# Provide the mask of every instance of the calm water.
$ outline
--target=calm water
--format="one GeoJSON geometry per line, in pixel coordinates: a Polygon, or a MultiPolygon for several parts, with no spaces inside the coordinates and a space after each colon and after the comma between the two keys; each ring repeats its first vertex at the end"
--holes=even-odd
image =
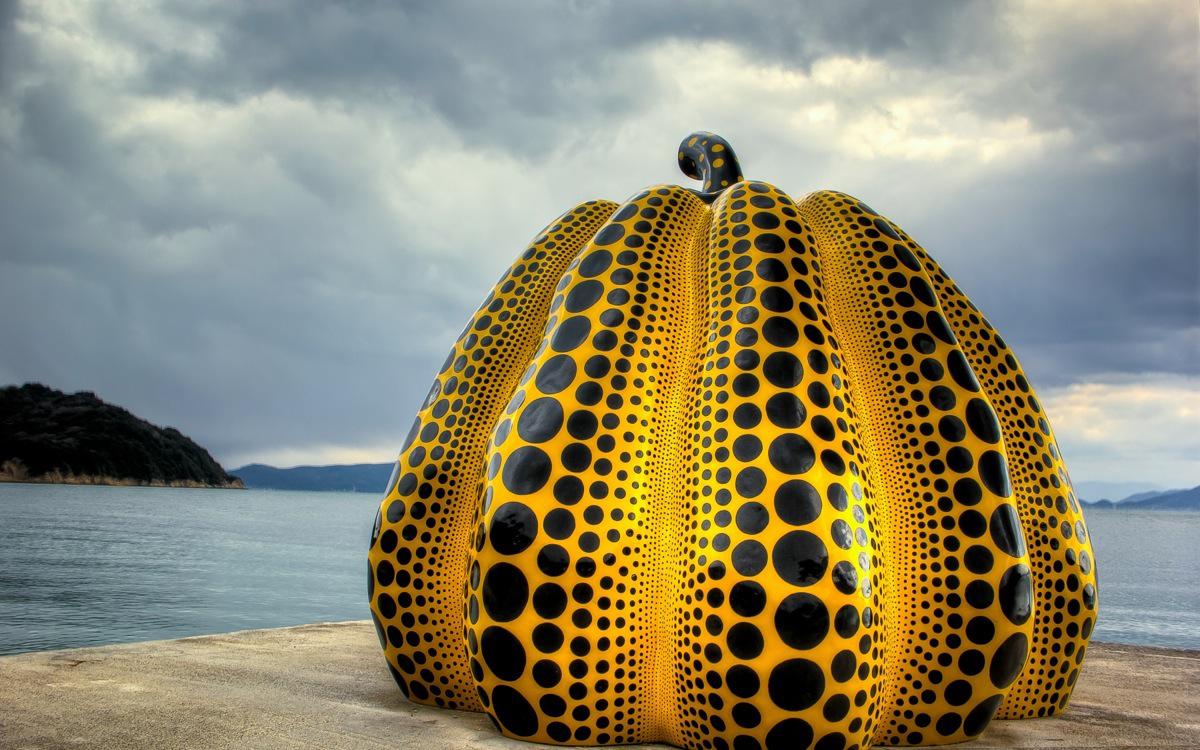
{"type": "MultiPolygon", "coordinates": [[[[330,620],[364,619],[369,616],[365,596],[365,553],[377,498],[371,494],[90,487],[0,484],[0,654],[25,651],[175,637],[330,620]]],[[[1095,511],[1087,515],[1099,562],[1101,614],[1095,638],[1108,641],[1200,648],[1200,588],[1192,584],[1200,575],[1200,513],[1095,511]]]]}

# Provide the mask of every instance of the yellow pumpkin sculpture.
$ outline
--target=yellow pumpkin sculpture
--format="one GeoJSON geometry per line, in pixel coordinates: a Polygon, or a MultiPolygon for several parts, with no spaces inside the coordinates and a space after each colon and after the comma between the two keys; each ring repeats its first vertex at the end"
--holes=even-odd
{"type": "Polygon", "coordinates": [[[658,185],[622,203],[586,201],[552,222],[505,273],[455,343],[407,437],[371,539],[369,581],[372,614],[394,679],[415,703],[486,712],[504,735],[547,743],[602,745],[660,741],[687,748],[838,748],[956,742],[978,735],[992,719],[1054,715],[1066,708],[1096,615],[1095,570],[1087,531],[1045,414],[1013,354],[976,308],[920,246],[870,207],[840,192],[813,192],[798,203],[772,185],[744,180],[727,141],[697,132],[680,145],[679,164],[704,190],[658,185]]]}

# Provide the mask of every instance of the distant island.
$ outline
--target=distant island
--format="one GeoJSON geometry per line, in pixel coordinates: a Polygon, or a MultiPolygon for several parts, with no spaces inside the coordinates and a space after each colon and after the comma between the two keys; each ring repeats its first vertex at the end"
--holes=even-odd
{"type": "Polygon", "coordinates": [[[40,384],[0,387],[0,481],[140,486],[203,487],[242,488],[242,481],[226,472],[206,450],[172,427],[158,427],[87,392],[68,394],[40,384]]]}
{"type": "Polygon", "coordinates": [[[252,489],[266,489],[312,491],[352,491],[382,494],[395,463],[314,466],[300,466],[289,468],[281,468],[260,464],[252,464],[232,470],[232,474],[242,480],[246,487],[252,489]]]}
{"type": "Polygon", "coordinates": [[[1084,501],[1085,508],[1113,508],[1123,510],[1200,510],[1200,485],[1189,489],[1139,492],[1117,501],[1106,499],[1094,501],[1084,501]]]}

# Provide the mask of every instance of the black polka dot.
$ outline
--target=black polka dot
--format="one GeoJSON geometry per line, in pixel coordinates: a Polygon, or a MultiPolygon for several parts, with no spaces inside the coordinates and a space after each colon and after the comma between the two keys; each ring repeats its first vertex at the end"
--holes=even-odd
{"type": "Polygon", "coordinates": [[[1024,666],[1028,652],[1028,639],[1024,633],[1014,633],[1007,638],[996,651],[989,669],[989,675],[994,687],[1001,689],[1008,687],[1017,678],[1024,666]]]}
{"type": "Polygon", "coordinates": [[[543,527],[547,534],[552,538],[561,540],[570,537],[575,527],[575,519],[571,511],[563,508],[555,508],[546,514],[543,527]]]}
{"type": "Polygon", "coordinates": [[[576,363],[567,355],[559,354],[548,359],[537,372],[536,383],[539,390],[546,394],[555,394],[561,392],[571,384],[576,374],[576,363]]]}
{"type": "Polygon", "coordinates": [[[782,348],[789,348],[797,343],[799,336],[799,332],[795,324],[789,319],[774,315],[766,320],[762,329],[764,338],[773,345],[782,348]]]}
{"type": "Polygon", "coordinates": [[[514,494],[527,495],[538,491],[544,486],[549,477],[552,467],[552,462],[545,452],[535,446],[522,446],[514,451],[504,463],[502,479],[505,487],[514,494]]]}
{"type": "Polygon", "coordinates": [[[998,694],[984,700],[969,712],[963,723],[963,731],[969,736],[975,736],[981,733],[987,726],[997,711],[1003,699],[1003,695],[998,694]]]}
{"type": "Polygon", "coordinates": [[[948,368],[953,379],[961,387],[972,392],[978,392],[981,388],[974,373],[963,354],[960,350],[956,349],[949,353],[947,360],[948,368]]]}
{"type": "Polygon", "coordinates": [[[798,358],[789,352],[774,352],[767,357],[763,365],[763,373],[768,381],[779,388],[790,388],[800,383],[803,375],[803,368],[798,358]]]}
{"type": "Polygon", "coordinates": [[[767,560],[767,552],[765,547],[759,542],[755,540],[746,540],[739,543],[734,549],[732,556],[732,563],[735,570],[740,574],[747,577],[755,576],[765,568],[767,560]]]}
{"type": "Polygon", "coordinates": [[[490,617],[497,622],[506,622],[517,618],[525,608],[528,598],[528,583],[524,574],[515,566],[502,561],[492,566],[484,576],[482,588],[482,596],[484,607],[490,617]]]}
{"type": "MultiPolygon", "coordinates": [[[[797,748],[808,748],[813,738],[813,730],[807,722],[799,718],[787,718],[774,725],[765,737],[766,750],[793,750],[797,748]]],[[[747,748],[753,747],[747,744],[747,748]]]]}
{"type": "Polygon", "coordinates": [[[567,311],[574,313],[581,312],[589,308],[599,300],[604,291],[604,286],[597,280],[585,280],[574,287],[567,295],[565,305],[567,311]]]}
{"type": "Polygon", "coordinates": [[[799,586],[807,586],[819,581],[825,573],[828,566],[828,551],[819,537],[807,531],[798,530],[789,532],[781,537],[775,544],[771,557],[776,571],[786,582],[799,586]]]}
{"type": "Polygon", "coordinates": [[[584,491],[584,487],[582,481],[578,478],[574,476],[567,476],[561,478],[555,482],[553,489],[554,496],[557,501],[566,505],[572,505],[578,502],[582,498],[584,491]]]}
{"type": "Polygon", "coordinates": [[[726,683],[731,693],[740,698],[749,698],[755,695],[760,687],[760,681],[756,672],[751,668],[745,665],[735,665],[729,669],[726,675],[726,683]]]}
{"type": "Polygon", "coordinates": [[[998,443],[1001,438],[1001,431],[999,423],[993,410],[987,402],[975,397],[968,402],[966,410],[967,421],[972,433],[982,440],[992,444],[998,443]]]}
{"type": "Polygon", "coordinates": [[[517,680],[523,674],[526,664],[526,655],[522,644],[510,631],[498,626],[490,626],[484,630],[480,640],[480,646],[484,660],[488,667],[498,679],[509,681],[517,680]]]}
{"type": "Polygon", "coordinates": [[[766,411],[768,419],[775,426],[786,429],[791,429],[801,426],[806,418],[806,410],[801,401],[791,393],[778,393],[771,397],[766,404],[766,411]]]}
{"type": "Polygon", "coordinates": [[[499,685],[492,690],[492,708],[500,725],[511,734],[521,737],[533,736],[538,731],[538,720],[536,712],[526,699],[516,690],[506,685],[499,685]]]}
{"type": "MultiPolygon", "coordinates": [[[[828,610],[820,598],[808,593],[801,592],[788,595],[777,607],[774,620],[776,629],[783,642],[795,649],[811,649],[825,639],[829,629],[830,621],[828,610]]],[[[855,621],[855,629],[857,629],[857,611],[851,606],[855,621]]]]}
{"type": "Polygon", "coordinates": [[[1032,610],[1032,585],[1030,568],[1022,562],[1008,568],[1002,576],[998,592],[999,603],[1002,611],[1009,620],[1015,624],[1020,625],[1028,621],[1032,610]]]}
{"type": "Polygon", "coordinates": [[[570,351],[578,347],[587,337],[590,332],[591,324],[588,318],[581,316],[572,316],[562,321],[557,327],[551,338],[551,346],[555,351],[562,352],[570,351]]]}
{"type": "Polygon", "coordinates": [[[751,623],[743,622],[734,625],[728,632],[726,641],[732,655],[737,658],[747,660],[755,658],[762,652],[764,645],[764,639],[758,628],[751,623]]]}
{"type": "Polygon", "coordinates": [[[794,479],[785,482],[778,488],[775,494],[774,506],[777,516],[786,523],[793,525],[800,526],[810,523],[818,517],[821,511],[821,497],[817,490],[809,483],[803,480],[794,479]]]}
{"type": "Polygon", "coordinates": [[[729,594],[729,606],[739,615],[745,617],[753,617],[762,611],[766,602],[766,591],[762,585],[753,581],[741,581],[734,585],[729,594]]]}
{"type": "Polygon", "coordinates": [[[861,620],[858,610],[854,605],[844,605],[838,611],[834,619],[834,630],[843,638],[851,638],[856,634],[859,628],[861,620]]]}
{"type": "Polygon", "coordinates": [[[610,252],[606,250],[593,250],[586,255],[581,262],[578,270],[580,275],[584,277],[594,277],[605,271],[610,265],[612,261],[612,256],[610,252]]]}
{"type": "Polygon", "coordinates": [[[525,408],[518,421],[517,430],[520,437],[527,442],[539,443],[549,440],[558,432],[562,425],[564,417],[562,407],[558,400],[550,397],[543,397],[531,401],[525,408]]]}
{"type": "Polygon", "coordinates": [[[991,516],[988,524],[991,532],[991,538],[1000,550],[1014,557],[1020,557],[1026,553],[1026,547],[1024,537],[1016,509],[1013,505],[1006,503],[996,507],[991,516]]]}
{"type": "Polygon", "coordinates": [[[766,475],[762,470],[756,467],[747,467],[739,472],[735,481],[735,487],[739,495],[747,499],[757,497],[764,489],[766,482],[766,475]]]}
{"type": "MultiPolygon", "coordinates": [[[[555,619],[563,613],[567,605],[567,596],[565,590],[557,584],[551,582],[540,585],[534,592],[532,603],[535,610],[540,617],[547,619],[555,619]]],[[[567,569],[564,564],[561,569],[553,573],[548,572],[549,575],[559,575],[567,569]]]]}
{"type": "Polygon", "coordinates": [[[739,507],[736,516],[736,524],[738,529],[744,533],[751,535],[759,533],[766,528],[770,518],[766,508],[759,502],[748,502],[739,507]]]}
{"type": "Polygon", "coordinates": [[[624,227],[618,223],[610,223],[598,232],[594,239],[595,245],[602,246],[610,245],[623,237],[625,233],[624,227]]]}
{"type": "Polygon", "coordinates": [[[519,502],[509,502],[503,504],[495,511],[490,524],[488,535],[492,545],[500,554],[511,555],[517,554],[528,548],[538,533],[538,520],[529,507],[519,502]]]}
{"type": "Polygon", "coordinates": [[[963,478],[956,481],[953,487],[953,491],[954,499],[958,502],[965,505],[972,506],[978,504],[982,498],[982,489],[978,483],[973,479],[969,478],[963,478]]]}
{"type": "Polygon", "coordinates": [[[985,486],[993,493],[1003,498],[1011,497],[1012,491],[1007,465],[1003,455],[996,451],[989,450],[984,452],[979,459],[979,476],[985,486]]]}
{"type": "Polygon", "coordinates": [[[946,700],[950,705],[957,706],[961,706],[971,699],[973,691],[969,682],[965,680],[959,679],[949,682],[945,689],[945,694],[946,700]]]}
{"type": "Polygon", "coordinates": [[[768,450],[769,462],[780,472],[793,475],[804,473],[812,467],[815,461],[814,449],[806,439],[799,435],[791,433],[786,433],[776,437],[771,443],[768,450]]]}
{"type": "MultiPolygon", "coordinates": [[[[775,666],[768,679],[768,693],[773,703],[781,709],[789,711],[801,711],[815,704],[824,692],[825,680],[823,670],[815,663],[806,659],[797,658],[783,661],[775,666]]],[[[806,742],[796,746],[801,747],[807,746],[806,742]]]]}

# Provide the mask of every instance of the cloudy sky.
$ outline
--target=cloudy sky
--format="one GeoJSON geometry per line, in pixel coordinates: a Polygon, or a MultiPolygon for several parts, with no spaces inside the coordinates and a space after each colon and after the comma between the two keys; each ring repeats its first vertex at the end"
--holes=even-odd
{"type": "Polygon", "coordinates": [[[621,199],[652,183],[686,181],[675,168],[675,146],[692,129],[717,131],[734,143],[747,176],[777,183],[795,197],[824,186],[855,194],[894,219],[936,256],[1012,343],[1047,405],[1075,480],[1180,485],[1200,484],[1200,98],[1197,6],[1193,0],[1139,2],[655,3],[581,2],[457,3],[181,2],[0,1],[0,383],[39,381],[64,390],[90,390],[157,423],[174,425],[204,444],[228,467],[259,461],[282,464],[391,460],[445,351],[498,274],[548,220],[583,198],[621,199]]]}

